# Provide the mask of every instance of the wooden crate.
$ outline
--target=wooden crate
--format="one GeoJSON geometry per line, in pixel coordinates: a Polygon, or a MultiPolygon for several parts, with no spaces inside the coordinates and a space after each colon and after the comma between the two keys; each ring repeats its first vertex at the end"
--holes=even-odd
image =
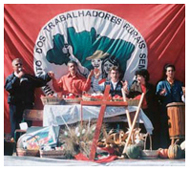
{"type": "MultiPolygon", "coordinates": [[[[101,101],[102,99],[97,98],[93,97],[95,98],[92,97],[82,96],[82,100],[85,101],[101,101]]],[[[102,98],[103,98],[103,97],[102,96],[102,98]]]]}
{"type": "Polygon", "coordinates": [[[45,97],[41,97],[41,102],[42,100],[43,105],[59,105],[64,103],[63,99],[59,97],[53,97],[43,96],[45,97]]]}
{"type": "Polygon", "coordinates": [[[49,158],[62,159],[66,159],[67,158],[65,150],[52,150],[48,151],[40,150],[40,157],[43,158],[49,158]]]}
{"type": "MultiPolygon", "coordinates": [[[[128,104],[128,106],[138,106],[140,100],[138,99],[127,99],[126,101],[128,104]]],[[[123,102],[123,99],[113,99],[113,101],[120,102],[118,101],[123,102]]]]}
{"type": "Polygon", "coordinates": [[[73,98],[75,99],[67,98],[63,98],[65,106],[66,105],[79,104],[80,104],[80,103],[82,99],[83,98],[73,98]]]}
{"type": "Polygon", "coordinates": [[[17,148],[16,151],[17,156],[21,157],[26,156],[40,157],[40,155],[39,150],[28,150],[20,148],[17,148]]]}

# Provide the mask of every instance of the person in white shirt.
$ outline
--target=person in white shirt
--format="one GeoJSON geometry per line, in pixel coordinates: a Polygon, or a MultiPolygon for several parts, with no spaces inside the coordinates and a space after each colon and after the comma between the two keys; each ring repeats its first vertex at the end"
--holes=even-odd
{"type": "Polygon", "coordinates": [[[128,91],[128,85],[127,81],[124,81],[124,82],[119,79],[120,77],[120,73],[121,75],[119,68],[120,67],[114,66],[110,69],[109,73],[110,77],[110,81],[107,81],[102,83],[98,85],[97,86],[99,91],[101,91],[103,93],[105,89],[106,85],[111,85],[110,93],[112,97],[116,95],[118,95],[122,97],[122,94],[121,89],[123,88],[127,95],[128,91]]]}

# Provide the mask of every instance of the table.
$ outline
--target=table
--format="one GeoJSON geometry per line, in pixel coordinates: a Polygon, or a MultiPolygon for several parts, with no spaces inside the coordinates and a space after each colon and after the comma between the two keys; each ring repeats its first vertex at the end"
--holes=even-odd
{"type": "MultiPolygon", "coordinates": [[[[109,105],[112,109],[115,106],[120,106],[120,107],[124,106],[127,107],[128,105],[128,104],[125,100],[122,102],[114,102],[109,100],[110,85],[106,85],[106,86],[103,97],[101,101],[81,101],[81,110],[80,114],[81,118],[81,121],[84,120],[83,115],[83,106],[86,105],[92,107],[96,106],[96,105],[100,106],[100,110],[98,113],[98,117],[95,131],[92,144],[91,146],[91,150],[90,154],[89,159],[93,161],[95,159],[95,155],[97,148],[98,140],[100,133],[104,117],[104,116],[106,112],[107,107],[109,107],[109,105]]],[[[129,115],[129,111],[127,108],[127,117],[129,120],[130,131],[129,134],[127,141],[127,145],[128,143],[130,138],[133,130],[135,126],[135,122],[138,120],[140,112],[140,106],[141,106],[144,95],[143,93],[142,96],[138,106],[132,126],[131,125],[131,120],[129,115]]],[[[64,118],[62,116],[61,120],[62,119],[64,124],[67,124],[64,118]]],[[[123,149],[125,150],[126,147],[123,149]]],[[[126,146],[126,144],[124,145],[126,146]]]]}
{"type": "MultiPolygon", "coordinates": [[[[81,121],[81,119],[84,120],[89,121],[87,120],[97,119],[100,111],[100,106],[83,106],[82,110],[83,115],[81,117],[81,107],[80,103],[75,105],[46,105],[44,106],[43,117],[43,126],[49,126],[54,125],[52,126],[64,125],[64,120],[68,124],[76,123],[77,122],[81,121]]],[[[127,120],[125,112],[126,108],[124,107],[120,107],[108,106],[105,111],[105,113],[104,117],[107,123],[108,122],[113,122],[113,117],[115,117],[118,119],[114,120],[116,122],[127,122],[127,120]],[[125,115],[124,117],[122,116],[125,115]]],[[[148,133],[152,134],[153,128],[154,130],[152,123],[142,110],[141,108],[140,111],[138,121],[140,123],[144,123],[146,129],[148,133]]],[[[128,106],[128,109],[130,113],[136,111],[137,107],[135,106],[128,106]]]]}
{"type": "MultiPolygon", "coordinates": [[[[102,125],[105,113],[106,108],[109,106],[123,106],[127,107],[128,106],[128,102],[127,104],[126,100],[122,102],[118,102],[110,101],[109,97],[109,93],[111,88],[111,85],[106,85],[104,92],[104,93],[103,97],[101,101],[81,101],[81,108],[84,105],[94,106],[98,105],[100,106],[100,110],[97,121],[96,126],[95,132],[93,137],[93,141],[91,147],[91,151],[89,157],[89,159],[93,161],[95,159],[95,155],[97,148],[99,135],[100,135],[102,125]]],[[[137,111],[138,111],[135,118],[136,118],[133,122],[133,128],[130,128],[131,126],[131,120],[130,118],[128,108],[127,111],[127,118],[129,119],[128,124],[129,122],[129,126],[130,130],[134,128],[135,125],[134,125],[137,120],[137,116],[139,116],[139,111],[140,107],[138,107],[137,111]]],[[[129,135],[130,138],[131,134],[131,132],[129,135]]],[[[82,111],[81,112],[82,114],[82,111]]]]}

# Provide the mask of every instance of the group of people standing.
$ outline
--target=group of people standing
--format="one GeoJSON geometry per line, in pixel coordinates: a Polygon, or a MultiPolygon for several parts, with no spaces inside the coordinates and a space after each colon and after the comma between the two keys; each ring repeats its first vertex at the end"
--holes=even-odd
{"type": "MultiPolygon", "coordinates": [[[[111,85],[110,93],[112,97],[116,95],[122,96],[121,88],[123,88],[128,98],[133,98],[137,97],[143,93],[145,93],[145,97],[142,104],[142,109],[147,116],[151,121],[155,129],[155,134],[160,133],[160,147],[168,147],[169,143],[169,138],[167,124],[167,115],[166,104],[173,102],[181,102],[184,94],[182,88],[183,86],[181,82],[175,79],[175,69],[174,65],[169,64],[164,67],[165,78],[157,84],[156,88],[151,84],[149,82],[149,74],[148,70],[144,69],[138,70],[134,73],[136,78],[130,86],[128,85],[127,81],[122,81],[120,78],[121,74],[120,70],[118,66],[113,66],[109,71],[109,80],[102,82],[96,82],[96,90],[103,93],[107,84],[111,85]]],[[[11,130],[11,134],[13,137],[15,129],[19,127],[19,123],[21,122],[24,109],[29,108],[29,109],[33,108],[34,102],[34,92],[35,88],[41,87],[46,85],[48,81],[52,80],[53,85],[55,92],[61,92],[64,96],[71,93],[76,96],[81,96],[84,91],[87,92],[90,90],[92,82],[92,77],[97,78],[97,73],[95,70],[91,70],[86,78],[77,72],[77,63],[72,60],[67,63],[69,73],[66,75],[62,76],[60,80],[56,80],[55,75],[51,70],[46,74],[39,77],[34,76],[24,73],[22,65],[23,65],[22,60],[18,58],[13,60],[12,64],[14,72],[9,76],[7,78],[5,84],[5,88],[9,93],[8,100],[10,111],[11,130]]]]}

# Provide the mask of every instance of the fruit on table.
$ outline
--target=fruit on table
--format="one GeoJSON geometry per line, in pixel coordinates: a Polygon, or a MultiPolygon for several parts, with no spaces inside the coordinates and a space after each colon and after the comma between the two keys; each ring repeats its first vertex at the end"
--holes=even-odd
{"type": "Polygon", "coordinates": [[[134,144],[132,144],[128,146],[126,152],[127,156],[132,159],[135,159],[139,157],[141,153],[140,147],[134,144]]]}
{"type": "Polygon", "coordinates": [[[181,149],[184,150],[185,150],[185,141],[183,141],[180,145],[181,149]]]}
{"type": "Polygon", "coordinates": [[[181,147],[177,144],[172,144],[174,145],[170,145],[168,151],[168,155],[169,159],[177,159],[181,158],[182,154],[182,152],[181,147]]]}
{"type": "Polygon", "coordinates": [[[74,94],[70,93],[69,95],[66,95],[66,99],[73,99],[77,98],[74,94]]]}
{"type": "Polygon", "coordinates": [[[164,158],[164,159],[168,158],[168,149],[159,148],[158,151],[159,156],[160,158],[164,158]]]}
{"type": "Polygon", "coordinates": [[[118,95],[116,95],[112,97],[114,98],[112,99],[122,99],[124,98],[118,95]]]}

